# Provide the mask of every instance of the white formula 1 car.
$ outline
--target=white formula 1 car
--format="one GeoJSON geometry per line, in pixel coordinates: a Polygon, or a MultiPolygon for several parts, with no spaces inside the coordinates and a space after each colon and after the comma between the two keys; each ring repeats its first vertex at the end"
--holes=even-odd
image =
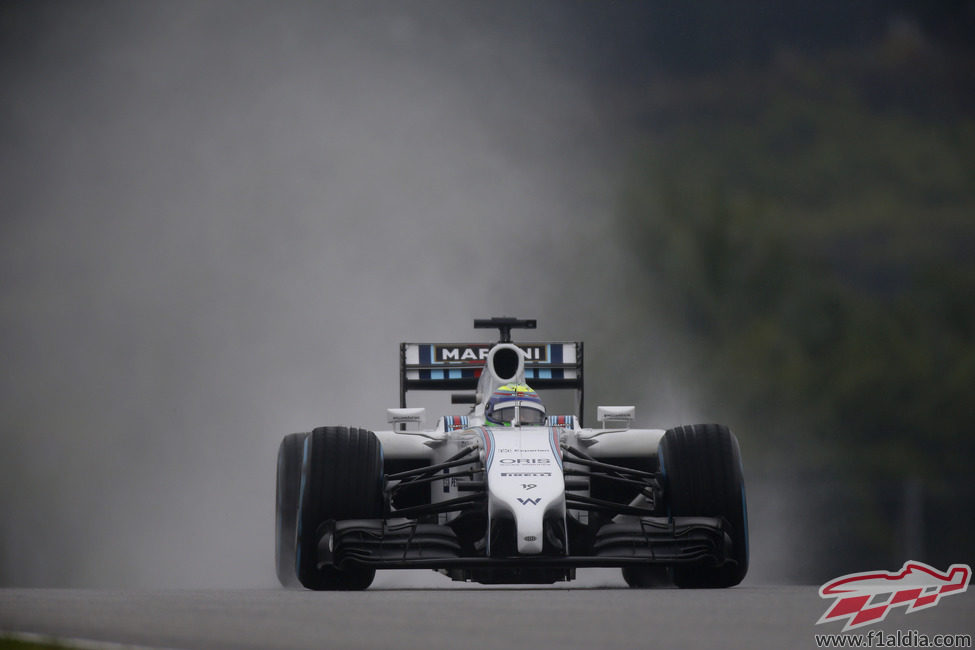
{"type": "Polygon", "coordinates": [[[575,342],[511,343],[511,328],[535,328],[535,321],[506,318],[475,320],[475,328],[499,328],[499,344],[402,343],[400,351],[400,407],[387,409],[392,430],[375,432],[342,426],[323,427],[283,437],[277,461],[276,554],[278,578],[283,585],[319,590],[367,589],[379,569],[433,569],[461,582],[543,584],[572,580],[578,567],[620,567],[629,586],[731,587],[745,578],[749,557],[745,493],[738,441],[727,427],[714,424],[682,426],[667,430],[630,428],[634,407],[597,407],[598,419],[605,428],[583,428],[583,345],[575,342]],[[468,414],[439,417],[433,429],[421,429],[426,410],[406,407],[409,390],[468,391],[453,395],[452,403],[470,405],[468,414]],[[567,389],[576,391],[575,414],[547,415],[536,390],[567,389]]]}

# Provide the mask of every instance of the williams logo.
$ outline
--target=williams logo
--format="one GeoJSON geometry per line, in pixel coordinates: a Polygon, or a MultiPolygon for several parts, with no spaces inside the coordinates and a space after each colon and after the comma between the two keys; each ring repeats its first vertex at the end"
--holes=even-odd
{"type": "Polygon", "coordinates": [[[538,505],[542,498],[518,498],[517,500],[523,505],[538,505]]]}
{"type": "MultiPolygon", "coordinates": [[[[438,363],[455,363],[459,362],[480,363],[485,361],[492,346],[487,344],[434,344],[433,349],[433,362],[438,363]]],[[[518,345],[524,353],[526,362],[545,363],[549,362],[547,345],[527,345],[518,345]]]]}
{"type": "Polygon", "coordinates": [[[953,564],[943,573],[921,562],[910,561],[905,563],[899,572],[875,571],[844,575],[825,584],[819,590],[820,598],[836,599],[816,624],[845,620],[844,631],[883,621],[893,607],[906,606],[906,614],[936,606],[942,597],[966,592],[971,576],[971,568],[967,565],[953,564]]]}

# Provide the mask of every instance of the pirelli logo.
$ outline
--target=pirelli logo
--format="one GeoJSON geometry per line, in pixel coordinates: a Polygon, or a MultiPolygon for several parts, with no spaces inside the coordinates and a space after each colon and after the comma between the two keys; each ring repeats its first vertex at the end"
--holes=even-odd
{"type": "MultiPolygon", "coordinates": [[[[475,362],[485,362],[492,345],[488,344],[469,344],[465,345],[447,344],[434,344],[433,349],[433,361],[437,363],[475,362]]],[[[522,349],[525,354],[525,360],[529,362],[544,363],[549,362],[548,345],[519,344],[518,347],[522,349]]]]}

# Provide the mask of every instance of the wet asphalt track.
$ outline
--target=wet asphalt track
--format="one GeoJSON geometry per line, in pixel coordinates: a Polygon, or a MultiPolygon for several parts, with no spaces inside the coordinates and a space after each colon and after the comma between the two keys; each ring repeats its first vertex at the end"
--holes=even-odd
{"type": "MultiPolygon", "coordinates": [[[[555,648],[588,650],[608,648],[813,648],[815,633],[839,632],[840,624],[813,625],[826,608],[815,587],[744,586],[728,590],[632,590],[624,588],[393,588],[354,593],[317,593],[282,589],[126,591],[0,589],[0,633],[25,632],[153,647],[182,649],[461,648],[555,648]]],[[[938,607],[908,615],[895,610],[887,617],[883,629],[916,629],[927,634],[975,632],[975,593],[966,593],[944,599],[938,607]]]]}

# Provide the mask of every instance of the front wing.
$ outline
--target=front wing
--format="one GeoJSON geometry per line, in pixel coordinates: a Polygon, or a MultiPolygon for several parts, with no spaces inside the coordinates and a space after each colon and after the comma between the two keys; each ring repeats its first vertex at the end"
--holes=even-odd
{"type": "Polygon", "coordinates": [[[730,556],[730,537],[725,533],[722,519],[707,517],[642,517],[632,522],[607,524],[598,530],[591,547],[584,554],[487,556],[465,555],[453,529],[445,525],[422,523],[407,519],[357,519],[324,522],[318,547],[318,565],[346,568],[352,565],[362,565],[379,569],[440,569],[486,567],[616,567],[653,564],[665,565],[696,564],[715,566],[723,564],[730,556]]]}

